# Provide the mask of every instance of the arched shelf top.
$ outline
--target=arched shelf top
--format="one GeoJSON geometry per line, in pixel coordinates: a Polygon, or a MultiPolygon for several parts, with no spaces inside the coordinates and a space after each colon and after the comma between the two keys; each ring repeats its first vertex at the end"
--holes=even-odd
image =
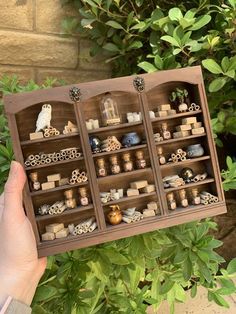
{"type": "MultiPolygon", "coordinates": [[[[163,88],[165,86],[170,85],[170,81],[166,79],[166,80],[161,83],[158,82],[158,84],[153,82],[153,84],[149,84],[148,88],[146,89],[146,93],[148,94],[152,92],[153,90],[157,90],[163,88]]],[[[178,86],[179,85],[194,86],[198,85],[197,83],[189,80],[188,81],[185,79],[179,78],[178,80],[174,81],[171,82],[171,85],[176,85],[177,88],[178,86]]]]}

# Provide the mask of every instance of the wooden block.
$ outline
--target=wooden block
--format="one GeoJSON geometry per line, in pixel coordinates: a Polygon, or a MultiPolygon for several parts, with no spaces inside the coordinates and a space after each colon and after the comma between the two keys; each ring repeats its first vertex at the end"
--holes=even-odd
{"type": "Polygon", "coordinates": [[[192,129],[192,134],[194,135],[201,134],[205,133],[205,131],[204,127],[199,127],[201,128],[196,128],[192,129]]]}
{"type": "Polygon", "coordinates": [[[177,138],[186,137],[191,135],[190,131],[181,131],[177,132],[174,132],[173,134],[173,138],[177,138]]]}
{"type": "Polygon", "coordinates": [[[137,189],[129,188],[131,189],[127,189],[127,194],[128,198],[130,196],[135,196],[139,195],[139,190],[137,189]]]}
{"type": "Polygon", "coordinates": [[[61,180],[61,174],[60,173],[56,173],[56,174],[49,175],[47,176],[47,180],[48,182],[52,182],[61,180]]]}
{"type": "Polygon", "coordinates": [[[143,211],[143,215],[144,219],[146,217],[151,217],[156,215],[155,211],[151,209],[144,209],[143,211]]]}
{"type": "Polygon", "coordinates": [[[63,229],[64,229],[64,224],[62,223],[53,223],[55,224],[50,224],[46,226],[46,232],[56,233],[63,229]]]}
{"type": "Polygon", "coordinates": [[[175,115],[176,114],[176,110],[175,109],[171,109],[167,111],[167,114],[170,115],[175,115]]]}
{"type": "Polygon", "coordinates": [[[194,129],[203,127],[202,126],[202,122],[197,122],[192,124],[191,123],[191,127],[194,129]]]}
{"type": "Polygon", "coordinates": [[[146,187],[148,184],[149,183],[145,180],[141,180],[139,181],[131,182],[130,185],[131,188],[134,189],[140,189],[146,187]]]}
{"type": "Polygon", "coordinates": [[[55,188],[55,182],[46,182],[41,184],[41,188],[42,190],[46,190],[50,189],[55,188]]]}
{"type": "Polygon", "coordinates": [[[150,193],[155,191],[155,185],[153,184],[148,184],[148,185],[140,190],[142,193],[150,193]]]}
{"type": "Polygon", "coordinates": [[[59,238],[63,238],[67,237],[69,233],[69,229],[68,228],[64,228],[59,231],[57,232],[56,233],[55,235],[57,239],[59,238]]]}
{"type": "Polygon", "coordinates": [[[171,105],[169,104],[161,104],[163,105],[158,105],[157,107],[159,112],[162,111],[166,111],[171,110],[171,105]]]}
{"type": "Polygon", "coordinates": [[[29,134],[30,140],[40,139],[44,137],[43,134],[43,132],[33,132],[35,133],[31,133],[29,134]]]}
{"type": "Polygon", "coordinates": [[[176,131],[186,131],[191,130],[191,125],[189,124],[185,124],[187,125],[182,125],[176,126],[176,131]]]}
{"type": "Polygon", "coordinates": [[[153,202],[149,202],[147,205],[147,208],[150,210],[157,210],[158,208],[158,203],[154,201],[151,201],[153,202]]]}
{"type": "Polygon", "coordinates": [[[60,180],[56,181],[56,186],[62,186],[68,184],[69,180],[69,178],[61,178],[60,180]]]}
{"type": "Polygon", "coordinates": [[[45,241],[50,241],[55,239],[55,234],[52,232],[47,232],[43,234],[42,235],[42,240],[45,241]]]}
{"type": "Polygon", "coordinates": [[[182,119],[182,123],[183,125],[188,124],[192,124],[197,122],[197,118],[195,117],[187,117],[189,118],[184,118],[182,119]]]}
{"type": "Polygon", "coordinates": [[[167,111],[160,111],[156,112],[156,117],[162,117],[167,116],[167,111]]]}

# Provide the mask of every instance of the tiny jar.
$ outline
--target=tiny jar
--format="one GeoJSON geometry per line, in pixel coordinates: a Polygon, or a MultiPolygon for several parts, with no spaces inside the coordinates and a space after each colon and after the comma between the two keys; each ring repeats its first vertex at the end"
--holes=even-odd
{"type": "Polygon", "coordinates": [[[179,189],[179,194],[180,202],[182,207],[188,207],[189,203],[188,205],[188,200],[186,196],[186,192],[185,189],[181,189],[180,191],[179,189]]]}
{"type": "Polygon", "coordinates": [[[105,126],[116,125],[121,123],[121,120],[116,100],[114,98],[111,93],[107,92],[102,99],[100,104],[100,108],[102,117],[103,125],[105,126]]]}
{"type": "Polygon", "coordinates": [[[128,172],[133,170],[133,161],[131,160],[131,156],[129,152],[128,153],[124,153],[122,156],[123,162],[123,168],[125,172],[128,172]]]}
{"type": "Polygon", "coordinates": [[[82,187],[78,189],[79,193],[79,197],[80,203],[82,206],[87,206],[89,204],[89,200],[87,190],[85,187],[82,187]]]}
{"type": "Polygon", "coordinates": [[[161,134],[164,140],[167,140],[171,138],[171,134],[169,130],[168,131],[168,126],[166,122],[163,122],[161,125],[161,134]]]}
{"type": "Polygon", "coordinates": [[[157,146],[157,150],[158,160],[160,165],[166,164],[166,159],[164,155],[163,154],[163,148],[161,146],[157,146]]]}
{"type": "Polygon", "coordinates": [[[174,193],[172,192],[170,193],[168,193],[167,196],[167,201],[169,210],[175,210],[177,206],[176,203],[176,201],[174,197],[174,193]]]}
{"type": "Polygon", "coordinates": [[[36,191],[40,190],[41,186],[40,182],[38,180],[38,173],[36,172],[32,172],[32,174],[31,172],[29,176],[30,180],[30,187],[32,191],[36,191]]]}
{"type": "Polygon", "coordinates": [[[97,176],[99,177],[103,177],[107,176],[107,171],[105,166],[105,162],[104,158],[98,158],[96,162],[97,164],[97,176]]]}
{"type": "Polygon", "coordinates": [[[144,154],[142,150],[139,150],[135,152],[136,161],[136,165],[137,169],[142,169],[146,168],[146,160],[144,158],[144,154]]]}
{"type": "Polygon", "coordinates": [[[114,174],[119,174],[121,172],[121,168],[118,162],[118,158],[117,155],[114,155],[110,157],[110,161],[111,165],[110,167],[111,169],[111,173],[114,174]]]}
{"type": "Polygon", "coordinates": [[[199,205],[201,203],[201,199],[199,193],[198,188],[192,188],[191,190],[192,200],[192,204],[195,205],[199,205]]]}
{"type": "Polygon", "coordinates": [[[70,190],[66,190],[64,193],[65,199],[65,204],[68,209],[72,209],[76,208],[77,205],[76,202],[75,198],[73,198],[73,191],[71,188],[70,190]]]}

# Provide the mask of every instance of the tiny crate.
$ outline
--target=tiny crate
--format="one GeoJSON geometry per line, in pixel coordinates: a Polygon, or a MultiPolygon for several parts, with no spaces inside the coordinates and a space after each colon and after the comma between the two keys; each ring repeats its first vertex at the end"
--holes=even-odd
{"type": "Polygon", "coordinates": [[[54,88],[8,96],[4,96],[5,110],[9,125],[16,160],[24,166],[27,175],[34,170],[38,171],[40,179],[44,180],[48,174],[59,172],[64,176],[68,176],[68,172],[76,168],[84,168],[87,172],[88,180],[86,184],[90,194],[90,203],[86,206],[64,211],[62,214],[41,216],[37,215],[37,208],[45,203],[51,203],[64,198],[63,193],[66,189],[72,188],[76,192],[80,184],[73,186],[68,185],[56,187],[49,190],[32,192],[29,187],[29,182],[25,185],[23,196],[25,211],[32,225],[36,239],[39,256],[46,256],[122,238],[224,213],[226,209],[215,146],[210,125],[210,119],[202,75],[200,66],[163,71],[150,74],[138,75],[141,80],[138,85],[135,76],[117,78],[54,88]],[[96,158],[101,157],[107,158],[114,153],[119,155],[126,151],[134,152],[139,149],[143,149],[147,163],[147,168],[97,178],[95,164],[96,158]],[[109,205],[118,204],[122,210],[134,205],[139,210],[145,208],[149,201],[158,201],[160,209],[160,214],[154,217],[149,217],[137,222],[129,224],[123,223],[113,226],[107,223],[106,217],[109,205]],[[190,206],[172,211],[168,209],[166,195],[170,192],[178,192],[181,188],[189,189],[196,186],[201,190],[206,190],[217,196],[219,200],[216,204],[190,206]],[[165,117],[150,118],[149,111],[155,109],[158,105],[168,103],[171,91],[176,87],[185,88],[189,91],[189,96],[192,101],[200,105],[200,111],[179,113],[165,117]],[[145,138],[145,142],[137,146],[122,148],[118,151],[93,154],[89,142],[89,135],[95,135],[104,139],[110,135],[120,136],[135,130],[145,138]],[[68,237],[51,241],[41,241],[41,234],[45,232],[45,226],[52,223],[63,222],[66,226],[70,223],[77,223],[91,216],[95,216],[98,227],[91,233],[68,237]],[[34,132],[37,117],[44,103],[50,103],[52,107],[52,125],[61,131],[69,119],[78,127],[79,132],[47,138],[29,140],[29,133],[34,132]],[[167,122],[171,131],[181,123],[182,118],[195,116],[203,123],[206,133],[182,138],[173,138],[158,143],[154,142],[154,135],[162,122],[167,122]],[[89,119],[101,119],[99,103],[103,95],[110,91],[116,98],[123,123],[118,125],[102,127],[88,131],[85,121],[89,119]],[[79,146],[83,154],[80,158],[31,167],[25,167],[24,162],[28,155],[43,152],[47,153],[74,146],[79,146]],[[155,185],[155,192],[142,194],[113,201],[106,204],[101,203],[100,192],[108,191],[112,188],[128,188],[131,181],[146,180],[150,183],[155,185]],[[168,163],[164,165],[160,165],[157,159],[157,146],[162,145],[164,154],[168,154],[175,149],[197,143],[201,143],[205,151],[204,156],[176,163],[168,163]],[[162,180],[164,176],[177,174],[183,167],[190,167],[197,172],[207,171],[209,176],[206,180],[179,187],[165,189],[162,180]],[[142,112],[142,121],[130,123],[125,122],[126,112],[142,112]],[[70,91],[74,87],[78,88],[78,98],[71,100],[70,91]]]}

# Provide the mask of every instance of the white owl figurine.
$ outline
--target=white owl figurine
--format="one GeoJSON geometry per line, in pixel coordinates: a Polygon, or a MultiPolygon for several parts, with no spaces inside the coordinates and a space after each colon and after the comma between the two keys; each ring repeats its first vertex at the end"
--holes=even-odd
{"type": "Polygon", "coordinates": [[[42,109],[38,116],[36,123],[36,131],[34,132],[40,132],[38,131],[42,130],[47,127],[47,128],[50,127],[51,117],[52,108],[50,104],[44,104],[42,107],[42,109]]]}

